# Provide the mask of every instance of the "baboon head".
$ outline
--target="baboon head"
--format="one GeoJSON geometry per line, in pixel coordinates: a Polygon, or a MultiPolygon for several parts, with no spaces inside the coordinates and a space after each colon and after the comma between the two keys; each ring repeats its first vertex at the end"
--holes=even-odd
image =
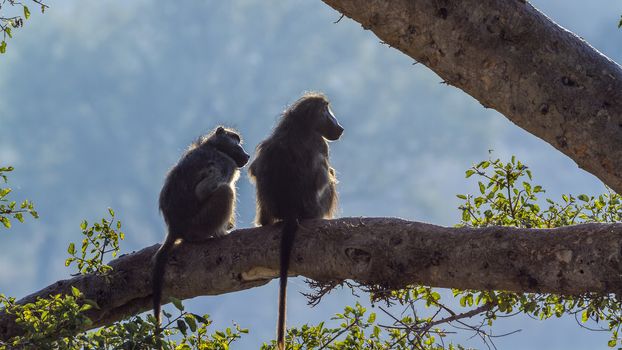
{"type": "Polygon", "coordinates": [[[207,142],[220,151],[224,153],[234,160],[237,166],[241,168],[247,163],[250,157],[241,146],[241,139],[238,133],[233,130],[219,126],[208,139],[207,142]]]}
{"type": "Polygon", "coordinates": [[[343,133],[344,129],[338,122],[330,108],[330,103],[325,95],[318,93],[306,93],[284,112],[283,118],[281,123],[284,128],[293,129],[303,134],[308,134],[310,129],[319,134],[326,139],[332,141],[338,140],[343,133]]]}

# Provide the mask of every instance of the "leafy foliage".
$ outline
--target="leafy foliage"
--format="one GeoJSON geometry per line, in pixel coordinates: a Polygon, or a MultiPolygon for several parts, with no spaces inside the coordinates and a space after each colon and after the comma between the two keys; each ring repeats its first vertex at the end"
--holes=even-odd
{"type": "Polygon", "coordinates": [[[122,225],[120,220],[115,220],[115,213],[113,209],[107,208],[111,219],[103,219],[99,222],[89,227],[87,221],[83,220],[80,226],[84,237],[81,243],[80,253],[76,251],[75,243],[70,243],[67,250],[70,257],[66,259],[65,266],[69,267],[74,262],[77,264],[78,274],[96,273],[103,276],[107,275],[112,269],[109,265],[103,263],[105,255],[110,253],[114,259],[120,250],[119,241],[125,238],[124,232],[120,231],[122,225]]]}
{"type": "Polygon", "coordinates": [[[479,177],[478,185],[480,194],[476,195],[470,195],[458,194],[458,198],[465,200],[464,204],[459,207],[462,212],[461,225],[477,227],[484,227],[493,225],[510,226],[525,228],[551,228],[583,223],[599,222],[603,223],[620,222],[622,218],[622,197],[607,188],[607,192],[596,197],[583,194],[577,196],[569,195],[562,195],[561,201],[556,202],[550,199],[545,199],[546,204],[539,203],[538,194],[545,192],[542,186],[531,184],[532,176],[529,168],[513,157],[509,163],[503,163],[499,159],[492,161],[483,161],[466,171],[466,178],[476,175],[479,177]],[[546,207],[541,208],[541,204],[546,207]]]}
{"type": "MultiPolygon", "coordinates": [[[[174,303],[180,313],[175,318],[168,313],[163,313],[167,319],[162,336],[162,348],[167,350],[178,349],[229,349],[230,344],[241,337],[241,334],[249,332],[236,325],[235,329],[227,328],[223,331],[217,331],[212,334],[208,334],[208,328],[212,322],[206,314],[202,316],[184,311],[180,302],[177,299],[174,303]]],[[[64,349],[120,349],[145,350],[157,348],[158,340],[153,335],[155,331],[156,323],[155,319],[151,314],[146,317],[136,316],[124,322],[118,322],[110,326],[104,327],[96,331],[77,335],[74,339],[80,343],[64,349]]]]}
{"type": "MultiPolygon", "coordinates": [[[[136,316],[124,322],[118,322],[91,332],[85,332],[75,335],[78,330],[92,323],[84,312],[97,306],[94,302],[83,298],[82,294],[74,287],[71,295],[58,295],[22,305],[15,303],[15,299],[0,295],[0,303],[6,312],[16,316],[16,324],[24,329],[24,335],[14,338],[7,342],[0,341],[0,350],[19,348],[30,349],[88,350],[119,349],[145,350],[157,348],[158,340],[154,337],[156,321],[152,314],[146,317],[136,316]]],[[[229,349],[230,344],[249,331],[236,325],[235,329],[227,328],[209,335],[206,330],[212,323],[207,314],[202,316],[184,311],[180,301],[175,299],[174,304],[180,313],[174,318],[168,313],[164,313],[167,320],[162,336],[162,349],[229,349]]]]}
{"type": "MultiPolygon", "coordinates": [[[[331,319],[339,324],[333,328],[328,328],[323,321],[315,326],[304,325],[301,327],[288,330],[287,343],[291,345],[291,350],[310,349],[394,349],[402,350],[415,348],[420,349],[440,349],[445,347],[435,345],[435,335],[445,336],[440,332],[436,333],[428,332],[422,338],[414,339],[410,330],[415,328],[412,317],[406,316],[397,321],[402,326],[384,326],[377,324],[376,313],[367,313],[367,309],[357,302],[354,307],[346,306],[343,313],[337,314],[331,319]]],[[[269,344],[263,343],[261,350],[271,350],[276,349],[276,342],[273,341],[269,344]]],[[[448,343],[446,348],[450,350],[464,348],[448,343]]]]}
{"type": "MultiPolygon", "coordinates": [[[[38,214],[34,208],[33,203],[28,200],[23,200],[19,206],[18,206],[16,201],[8,200],[8,196],[12,191],[12,189],[8,187],[0,187],[0,222],[6,229],[11,228],[11,217],[21,222],[24,222],[24,214],[28,214],[35,218],[38,218],[38,214]]],[[[5,185],[8,181],[7,174],[15,169],[11,166],[7,167],[0,167],[0,178],[5,185]]]]}
{"type": "Polygon", "coordinates": [[[23,348],[29,349],[74,348],[77,342],[72,335],[78,330],[92,322],[83,313],[96,305],[92,302],[84,300],[78,289],[72,288],[72,295],[55,295],[45,299],[39,299],[33,303],[17,304],[14,298],[8,298],[0,293],[0,304],[6,313],[14,315],[16,324],[26,332],[23,336],[15,337],[6,343],[0,342],[0,349],[23,348]]]}
{"type": "MultiPolygon", "coordinates": [[[[0,54],[5,54],[7,45],[6,41],[8,38],[12,38],[13,29],[24,27],[24,21],[29,19],[31,14],[30,10],[26,3],[14,0],[0,0],[0,31],[2,34],[2,41],[0,41],[0,54]]],[[[48,6],[40,0],[29,0],[33,3],[40,7],[42,14],[48,6]]]]}

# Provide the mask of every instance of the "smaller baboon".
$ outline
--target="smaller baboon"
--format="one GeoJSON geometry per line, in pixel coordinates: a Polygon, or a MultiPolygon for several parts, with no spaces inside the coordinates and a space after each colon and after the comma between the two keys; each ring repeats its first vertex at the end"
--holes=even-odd
{"type": "Polygon", "coordinates": [[[191,144],[179,161],[167,174],[159,199],[159,207],[168,229],[168,233],[164,242],[154,256],[154,264],[152,272],[153,310],[158,326],[160,325],[161,300],[166,262],[171,251],[177,241],[192,242],[203,241],[211,237],[219,237],[225,235],[235,225],[235,211],[236,193],[235,184],[239,176],[239,169],[248,162],[249,156],[240,145],[241,139],[236,131],[219,126],[209,134],[201,137],[191,144]]]}
{"type": "Polygon", "coordinates": [[[329,149],[326,140],[334,141],[339,139],[344,130],[339,124],[331,111],[329,101],[322,93],[307,93],[286,110],[271,135],[257,147],[256,156],[249,168],[250,179],[256,184],[257,203],[255,224],[263,226],[272,224],[281,220],[283,224],[280,251],[280,281],[277,332],[277,343],[280,350],[285,349],[285,325],[287,277],[291,251],[299,220],[323,218],[332,218],[335,212],[337,203],[336,180],[335,172],[329,163],[329,149]]]}

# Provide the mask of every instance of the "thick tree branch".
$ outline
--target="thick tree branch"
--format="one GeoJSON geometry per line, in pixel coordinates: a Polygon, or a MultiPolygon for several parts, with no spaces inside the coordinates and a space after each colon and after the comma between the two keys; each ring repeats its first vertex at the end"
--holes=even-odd
{"type": "MultiPolygon", "coordinates": [[[[389,218],[345,218],[336,220],[305,221],[298,235],[292,256],[291,273],[317,280],[354,280],[358,282],[396,288],[416,283],[438,287],[486,290],[490,289],[529,292],[547,292],[563,294],[578,294],[587,292],[622,293],[622,224],[588,224],[543,230],[502,227],[478,228],[450,228],[389,218]]],[[[167,270],[165,294],[184,299],[202,295],[219,295],[263,285],[278,275],[279,230],[276,226],[237,230],[223,239],[214,239],[202,244],[180,244],[172,256],[167,270]]],[[[155,245],[135,253],[123,256],[110,263],[114,269],[109,282],[100,277],[88,275],[58,282],[21,300],[25,303],[51,294],[70,293],[70,286],[78,287],[87,298],[95,300],[102,309],[90,312],[94,327],[105,325],[149,308],[151,291],[150,280],[151,257],[159,245],[155,245]]],[[[10,317],[0,314],[0,340],[20,333],[10,317]]]]}
{"type": "Polygon", "coordinates": [[[580,167],[593,174],[616,191],[622,194],[622,71],[619,65],[597,51],[580,38],[556,24],[525,1],[517,0],[466,0],[458,1],[436,0],[322,0],[327,4],[374,32],[381,40],[427,66],[449,83],[465,91],[486,107],[495,109],[519,126],[544,140],[574,160],[580,167]]]}

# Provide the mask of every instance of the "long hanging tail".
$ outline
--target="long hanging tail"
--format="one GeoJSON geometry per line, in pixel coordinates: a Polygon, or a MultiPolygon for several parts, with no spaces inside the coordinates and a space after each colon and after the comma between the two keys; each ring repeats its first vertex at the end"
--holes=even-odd
{"type": "Polygon", "coordinates": [[[154,262],[152,272],[152,290],[153,310],[154,316],[157,322],[156,331],[156,336],[159,336],[161,329],[160,330],[161,318],[161,301],[165,270],[166,264],[170,253],[174,245],[175,241],[173,235],[169,234],[154,256],[154,262]]]}
{"type": "Polygon", "coordinates": [[[280,259],[280,271],[278,309],[277,336],[277,346],[279,350],[285,350],[286,313],[286,296],[288,272],[291,252],[296,232],[298,228],[298,220],[294,219],[285,219],[281,236],[280,259]]]}

